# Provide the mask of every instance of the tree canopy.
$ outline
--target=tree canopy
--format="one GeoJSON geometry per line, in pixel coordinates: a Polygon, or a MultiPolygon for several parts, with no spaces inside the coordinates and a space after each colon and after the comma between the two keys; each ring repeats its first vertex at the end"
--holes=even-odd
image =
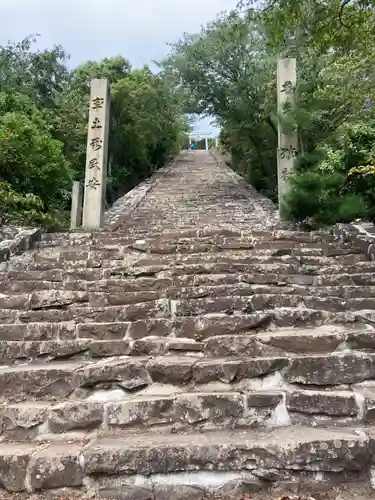
{"type": "Polygon", "coordinates": [[[221,15],[198,33],[186,35],[174,45],[163,65],[164,71],[183,90],[186,110],[215,116],[221,127],[221,142],[231,154],[233,165],[250,183],[276,201],[277,197],[277,129],[279,125],[285,130],[289,127],[298,129],[300,152],[296,160],[296,173],[292,181],[292,189],[286,203],[285,214],[291,219],[314,225],[321,225],[350,220],[356,217],[375,217],[374,173],[375,155],[373,138],[375,130],[375,9],[374,0],[268,0],[263,1],[243,0],[234,11],[221,15]],[[297,76],[296,103],[281,116],[277,113],[276,90],[276,64],[279,57],[295,57],[297,61],[297,76]]]}
{"type": "Polygon", "coordinates": [[[18,43],[10,43],[0,48],[0,223],[10,222],[42,225],[49,227],[66,226],[73,180],[84,180],[85,166],[89,89],[91,78],[107,78],[111,86],[111,106],[109,160],[109,172],[107,184],[107,203],[110,204],[164,164],[168,157],[178,151],[188,126],[183,116],[181,102],[166,76],[153,74],[147,67],[135,70],[123,56],[108,57],[100,61],[89,61],[72,70],[69,66],[69,56],[59,45],[49,50],[35,50],[36,37],[30,36],[18,43]]]}

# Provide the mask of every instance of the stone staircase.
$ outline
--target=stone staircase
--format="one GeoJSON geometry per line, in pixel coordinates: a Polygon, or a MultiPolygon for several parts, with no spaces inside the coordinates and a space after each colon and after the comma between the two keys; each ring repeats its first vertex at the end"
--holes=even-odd
{"type": "Polygon", "coordinates": [[[336,485],[355,484],[355,491],[370,484],[375,448],[372,425],[375,419],[375,329],[375,264],[359,245],[337,238],[330,232],[309,233],[282,229],[271,203],[261,198],[233,172],[205,153],[195,152],[181,157],[173,167],[157,177],[136,210],[122,220],[114,231],[54,235],[34,250],[15,256],[0,266],[0,419],[2,426],[0,449],[0,498],[40,498],[90,498],[158,500],[246,499],[245,493],[271,499],[276,491],[333,491],[336,485]]]}

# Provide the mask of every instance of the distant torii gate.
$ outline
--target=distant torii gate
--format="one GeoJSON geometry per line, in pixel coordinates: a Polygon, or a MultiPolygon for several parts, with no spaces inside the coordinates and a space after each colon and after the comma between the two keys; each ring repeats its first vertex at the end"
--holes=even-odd
{"type": "MultiPolygon", "coordinates": [[[[195,137],[198,141],[204,138],[205,140],[205,148],[207,152],[209,149],[209,139],[213,136],[209,133],[199,132],[195,133],[189,133],[189,148],[191,148],[192,142],[193,137],[195,137]]],[[[218,138],[215,138],[216,144],[216,148],[218,145],[218,138]]]]}

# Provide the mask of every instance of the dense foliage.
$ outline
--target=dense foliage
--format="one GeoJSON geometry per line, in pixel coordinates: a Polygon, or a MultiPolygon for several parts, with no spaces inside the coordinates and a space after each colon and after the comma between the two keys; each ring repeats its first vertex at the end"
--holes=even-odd
{"type": "Polygon", "coordinates": [[[243,0],[235,11],[224,14],[201,30],[198,34],[187,35],[173,46],[163,70],[184,90],[186,110],[215,116],[221,127],[221,143],[232,156],[233,166],[257,188],[276,201],[277,197],[276,153],[277,149],[277,127],[298,129],[300,150],[296,162],[296,173],[283,211],[288,218],[315,226],[350,220],[357,217],[375,218],[375,7],[375,0],[243,0]],[[286,110],[283,116],[278,115],[276,99],[276,65],[278,57],[296,57],[298,80],[295,105],[286,110]]]}
{"type": "Polygon", "coordinates": [[[169,156],[179,150],[187,128],[181,110],[180,101],[175,91],[163,76],[152,74],[148,68],[133,70],[127,60],[120,56],[104,59],[98,62],[90,61],[73,70],[68,68],[68,56],[61,46],[42,51],[34,49],[35,38],[30,37],[19,43],[11,43],[0,48],[0,223],[35,224],[50,227],[65,225],[70,203],[72,180],[84,180],[87,125],[87,115],[90,80],[94,78],[108,78],[111,85],[111,113],[108,180],[107,185],[107,204],[111,203],[164,164],[169,156]]]}

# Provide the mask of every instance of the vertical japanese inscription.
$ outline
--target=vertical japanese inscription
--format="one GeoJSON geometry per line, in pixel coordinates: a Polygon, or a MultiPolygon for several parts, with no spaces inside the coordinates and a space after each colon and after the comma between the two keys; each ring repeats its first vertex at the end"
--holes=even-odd
{"type": "Polygon", "coordinates": [[[83,226],[87,229],[98,229],[103,227],[104,219],[104,204],[106,183],[107,169],[108,134],[109,122],[109,88],[108,81],[104,79],[96,79],[91,81],[91,91],[89,109],[87,148],[85,183],[84,208],[83,213],[83,226]]]}
{"type": "MultiPolygon", "coordinates": [[[[284,133],[279,123],[278,132],[278,147],[277,152],[278,174],[278,187],[279,211],[281,212],[285,197],[289,190],[290,184],[289,180],[294,168],[294,162],[297,155],[298,145],[298,139],[297,130],[290,133],[284,133]]],[[[296,60],[292,58],[279,59],[277,66],[277,90],[278,112],[281,116],[285,111],[285,107],[286,103],[293,103],[295,98],[296,78],[296,60]]]]}

